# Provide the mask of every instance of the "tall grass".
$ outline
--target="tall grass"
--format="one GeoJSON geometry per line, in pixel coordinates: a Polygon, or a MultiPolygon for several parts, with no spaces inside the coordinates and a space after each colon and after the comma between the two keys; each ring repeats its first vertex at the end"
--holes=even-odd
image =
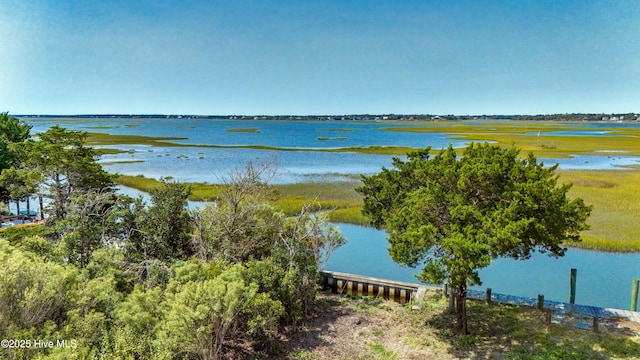
{"type": "Polygon", "coordinates": [[[521,149],[523,154],[531,152],[541,157],[566,157],[577,154],[599,154],[603,150],[616,151],[620,154],[631,155],[640,155],[640,147],[637,140],[640,136],[640,129],[634,128],[624,128],[616,127],[612,123],[610,127],[598,129],[620,136],[557,136],[550,132],[561,130],[565,131],[578,130],[584,130],[584,128],[570,123],[531,122],[513,122],[495,121],[484,124],[470,124],[462,122],[436,122],[412,128],[387,128],[383,130],[402,132],[421,132],[444,133],[455,139],[474,141],[494,141],[502,146],[515,146],[521,149]]]}
{"type": "MultiPolygon", "coordinates": [[[[345,222],[359,224],[366,224],[366,219],[360,214],[361,204],[361,197],[354,189],[359,183],[355,181],[345,181],[341,182],[318,182],[274,185],[273,187],[278,195],[271,203],[278,207],[287,215],[293,215],[299,213],[304,206],[311,204],[314,210],[328,212],[331,219],[336,222],[345,222]]],[[[191,193],[189,199],[193,201],[213,201],[219,197],[223,189],[223,185],[199,183],[190,183],[191,193]]],[[[118,184],[136,189],[144,192],[148,192],[160,186],[160,181],[140,175],[136,176],[129,176],[123,175],[116,178],[118,184]]]]}
{"type": "Polygon", "coordinates": [[[595,249],[613,251],[640,251],[640,228],[638,224],[640,217],[640,171],[634,170],[616,171],[612,170],[606,171],[559,171],[561,183],[574,183],[569,193],[570,197],[578,197],[594,207],[588,222],[592,229],[583,232],[583,241],[574,246],[595,249]]]}
{"type": "Polygon", "coordinates": [[[142,175],[135,176],[121,175],[115,179],[115,182],[121,185],[139,190],[139,191],[148,192],[160,186],[162,184],[159,181],[151,178],[147,178],[142,175]]]}
{"type": "MultiPolygon", "coordinates": [[[[640,251],[640,228],[637,224],[640,220],[640,170],[611,171],[587,171],[581,170],[569,171],[558,171],[560,183],[574,183],[568,195],[573,198],[582,198],[586,203],[595,206],[588,221],[591,229],[582,233],[582,242],[566,244],[570,246],[609,251],[629,252],[640,251]]],[[[355,180],[338,182],[314,182],[274,185],[279,197],[272,203],[290,215],[299,213],[304,205],[313,204],[315,210],[328,211],[331,221],[365,225],[369,222],[361,213],[362,203],[361,196],[353,189],[361,183],[355,180]]],[[[222,190],[222,184],[190,184],[192,191],[191,200],[208,201],[216,199],[222,190]]],[[[161,184],[157,181],[139,176],[121,176],[116,182],[145,192],[161,184]]]]}

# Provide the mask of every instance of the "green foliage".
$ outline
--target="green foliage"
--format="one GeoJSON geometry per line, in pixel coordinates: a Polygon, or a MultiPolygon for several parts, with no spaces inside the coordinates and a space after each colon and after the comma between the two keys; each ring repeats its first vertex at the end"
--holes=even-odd
{"type": "Polygon", "coordinates": [[[228,178],[222,194],[216,203],[194,213],[195,230],[193,238],[197,256],[204,260],[217,259],[234,263],[246,263],[248,269],[244,277],[251,282],[256,282],[261,290],[270,294],[271,298],[279,301],[285,306],[287,323],[295,324],[306,316],[314,299],[319,273],[328,255],[345,241],[337,229],[330,225],[325,214],[312,214],[316,204],[307,204],[296,216],[286,217],[281,211],[264,203],[274,197],[274,189],[265,182],[272,173],[269,162],[255,166],[250,162],[245,168],[232,173],[228,178]]]}
{"type": "Polygon", "coordinates": [[[19,162],[15,155],[13,148],[14,144],[22,142],[29,138],[31,126],[24,123],[16,118],[9,116],[6,111],[0,114],[0,200],[7,201],[10,199],[23,199],[26,195],[23,193],[33,190],[28,186],[33,176],[22,173],[15,173],[15,168],[13,169],[14,173],[5,175],[5,170],[18,166],[19,162]]]}
{"type": "Polygon", "coordinates": [[[466,289],[468,285],[480,284],[478,270],[489,265],[492,259],[498,257],[511,257],[517,259],[527,259],[534,248],[561,257],[565,250],[561,245],[566,241],[579,241],[579,232],[587,228],[586,220],[592,209],[580,199],[569,200],[567,194],[571,185],[557,186],[556,167],[543,167],[531,153],[527,159],[519,159],[517,148],[504,149],[497,146],[470,144],[459,159],[451,146],[434,156],[429,154],[430,149],[408,154],[408,161],[393,159],[394,170],[384,169],[379,174],[362,177],[363,185],[357,189],[364,197],[364,213],[371,218],[371,223],[378,228],[386,228],[391,246],[389,250],[391,257],[400,264],[413,267],[424,264],[419,280],[436,284],[446,280],[457,290],[458,333],[466,334],[466,289]]]}
{"type": "Polygon", "coordinates": [[[398,356],[392,351],[386,349],[383,345],[378,342],[376,342],[369,344],[369,345],[372,355],[374,359],[389,360],[398,359],[398,356]]]}
{"type": "Polygon", "coordinates": [[[281,225],[283,214],[265,203],[276,195],[266,181],[273,176],[273,169],[266,163],[255,165],[250,162],[243,168],[231,172],[225,180],[226,183],[218,200],[213,204],[209,205],[203,210],[194,213],[195,232],[193,238],[199,257],[205,259],[215,258],[238,263],[253,259],[260,259],[268,256],[276,241],[281,225]]]}
{"type": "Polygon", "coordinates": [[[190,281],[177,287],[175,293],[168,293],[165,304],[166,310],[165,317],[159,337],[159,342],[162,347],[159,353],[169,357],[198,355],[203,358],[217,358],[221,353],[224,340],[228,337],[234,335],[240,325],[241,314],[250,314],[246,323],[249,332],[272,327],[283,310],[279,302],[271,300],[264,294],[258,296],[256,284],[246,284],[242,278],[242,265],[234,265],[211,280],[190,281]]]}
{"type": "Polygon", "coordinates": [[[274,260],[281,263],[286,272],[281,284],[288,290],[287,301],[282,301],[285,305],[289,304],[287,311],[290,321],[294,324],[307,315],[314,300],[319,273],[331,253],[346,241],[338,229],[328,223],[324,214],[311,214],[303,210],[298,216],[285,219],[283,226],[283,233],[279,236],[279,240],[274,250],[274,260]]]}
{"type": "Polygon", "coordinates": [[[79,275],[75,268],[65,266],[44,260],[39,256],[12,246],[6,241],[0,239],[0,335],[3,339],[14,338],[24,329],[43,327],[51,327],[46,323],[55,324],[54,327],[62,324],[65,318],[66,311],[72,306],[72,299],[75,285],[79,275]]]}
{"type": "Polygon", "coordinates": [[[55,243],[36,235],[36,236],[24,236],[19,243],[13,245],[27,252],[30,252],[43,258],[43,260],[61,264],[66,261],[65,252],[63,248],[59,243],[55,243]]]}
{"type": "Polygon", "coordinates": [[[214,261],[210,262],[204,262],[197,259],[190,259],[192,260],[176,262],[176,263],[172,268],[172,276],[170,281],[166,288],[167,293],[175,294],[179,291],[180,287],[190,282],[195,282],[213,279],[222,273],[225,267],[223,263],[214,261]]]}
{"type": "Polygon", "coordinates": [[[96,154],[92,148],[84,146],[84,141],[86,137],[86,133],[78,131],[72,131],[58,126],[54,126],[43,133],[39,134],[39,141],[30,140],[17,144],[14,149],[22,168],[35,172],[41,176],[38,183],[45,188],[44,195],[54,200],[54,206],[50,219],[54,221],[64,219],[71,201],[71,194],[92,191],[98,191],[110,188],[113,184],[112,177],[102,169],[101,165],[96,160],[96,154]]]}
{"type": "Polygon", "coordinates": [[[6,191],[9,199],[20,201],[26,200],[28,197],[37,192],[37,185],[41,175],[38,172],[27,169],[17,169],[11,165],[11,167],[3,169],[0,175],[0,184],[6,191]]]}
{"type": "Polygon", "coordinates": [[[123,208],[126,208],[126,198],[117,196],[111,191],[89,191],[85,193],[76,193],[72,194],[66,216],[55,225],[55,229],[62,235],[62,243],[66,251],[69,262],[77,264],[82,268],[88,264],[94,251],[102,246],[119,243],[122,223],[121,221],[123,208]]]}
{"type": "Polygon", "coordinates": [[[113,278],[115,288],[118,293],[127,293],[132,290],[131,284],[131,275],[126,271],[124,255],[121,250],[113,247],[104,247],[94,251],[92,255],[91,260],[82,270],[83,274],[90,279],[94,279],[102,277],[111,279],[113,278]]]}
{"type": "Polygon", "coordinates": [[[53,230],[49,227],[42,225],[36,225],[32,226],[8,227],[2,230],[1,237],[7,239],[12,245],[16,245],[21,243],[23,239],[34,236],[39,236],[45,238],[52,235],[53,230]]]}
{"type": "Polygon", "coordinates": [[[20,120],[14,117],[9,116],[7,112],[2,112],[0,115],[0,138],[6,141],[15,143],[24,141],[30,137],[30,131],[32,126],[27,124],[20,120]]]}
{"type": "Polygon", "coordinates": [[[270,206],[263,203],[251,202],[242,202],[234,205],[223,200],[213,205],[208,205],[205,209],[198,211],[193,214],[195,226],[193,240],[196,247],[197,256],[204,259],[220,259],[237,263],[246,261],[250,259],[259,259],[268,256],[277,239],[283,216],[281,212],[270,206]]]}
{"type": "MultiPolygon", "coordinates": [[[[255,169],[250,163],[245,172],[230,175],[231,183],[222,190],[218,205],[191,214],[184,208],[191,189],[179,183],[164,181],[152,191],[151,205],[146,207],[142,200],[114,194],[109,188],[83,188],[71,184],[69,174],[50,172],[38,180],[47,181],[51,189],[64,193],[65,202],[60,202],[59,217],[51,224],[34,227],[32,231],[9,229],[5,234],[11,241],[0,240],[0,276],[0,335],[53,339],[77,339],[77,348],[66,354],[61,349],[47,349],[39,353],[25,352],[24,357],[64,358],[72,355],[78,358],[146,358],[151,352],[158,358],[216,358],[230,339],[247,339],[263,349],[277,350],[277,337],[280,324],[295,324],[306,317],[315,298],[319,270],[328,255],[345,241],[323,214],[312,213],[318,208],[306,205],[298,215],[289,217],[265,202],[273,200],[275,193],[262,177],[266,168],[255,169]],[[61,241],[53,242],[36,235],[51,235],[53,231],[61,241]],[[197,253],[198,257],[193,257],[194,245],[201,245],[197,253]],[[196,231],[191,230],[195,218],[196,231]]],[[[47,158],[37,163],[33,150],[45,145],[32,142],[21,147],[23,158],[35,169],[46,165],[47,158]]],[[[83,136],[55,128],[49,138],[83,136]]],[[[74,145],[66,145],[62,151],[72,149],[74,145]]]]}
{"type": "Polygon", "coordinates": [[[178,259],[185,259],[192,255],[189,233],[191,226],[191,219],[186,207],[190,190],[186,185],[177,182],[163,181],[162,186],[151,191],[151,204],[146,210],[138,209],[139,212],[135,218],[137,230],[142,234],[141,238],[130,238],[128,246],[129,255],[133,258],[142,260],[157,259],[161,260],[178,259]]]}
{"type": "Polygon", "coordinates": [[[154,352],[154,343],[159,324],[163,316],[160,306],[162,298],[162,289],[158,287],[151,289],[145,289],[140,286],[136,286],[123,302],[119,303],[115,312],[114,329],[114,355],[121,358],[144,358],[154,352]]]}

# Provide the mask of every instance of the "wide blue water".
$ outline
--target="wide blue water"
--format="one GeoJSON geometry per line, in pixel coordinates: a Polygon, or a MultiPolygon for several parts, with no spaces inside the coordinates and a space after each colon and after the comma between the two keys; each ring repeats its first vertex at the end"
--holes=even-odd
{"type": "MultiPolygon", "coordinates": [[[[49,118],[41,119],[27,118],[28,122],[33,125],[33,133],[41,132],[54,125],[59,125],[75,130],[122,135],[138,135],[160,137],[185,138],[171,142],[190,145],[240,146],[257,145],[306,151],[280,151],[243,148],[159,147],[140,145],[119,145],[114,147],[128,152],[103,156],[101,160],[108,171],[125,175],[143,175],[155,178],[170,177],[187,182],[219,182],[221,176],[251,160],[256,161],[275,158],[280,175],[273,180],[277,183],[338,179],[342,177],[377,173],[382,166],[391,166],[391,156],[362,154],[351,152],[342,153],[313,151],[319,149],[378,146],[406,146],[418,148],[429,146],[435,149],[442,149],[451,144],[456,147],[464,145],[464,141],[452,139],[442,133],[384,131],[384,127],[414,127],[426,124],[416,122],[341,121],[295,121],[172,119],[161,118],[151,119],[113,118],[61,119],[49,118]],[[229,132],[235,129],[251,129],[258,132],[229,132]]],[[[604,152],[602,155],[582,155],[564,159],[539,159],[550,165],[559,162],[562,169],[614,169],[629,165],[640,164],[640,158],[604,152]]],[[[580,132],[608,136],[597,123],[578,123],[585,128],[580,132]]],[[[640,124],[612,124],[631,126],[640,127],[640,124]]]]}
{"type": "MultiPolygon", "coordinates": [[[[391,166],[391,157],[383,155],[370,155],[348,152],[341,153],[313,151],[319,149],[397,145],[415,147],[431,146],[436,149],[446,148],[450,143],[459,147],[463,142],[449,139],[443,133],[418,133],[382,131],[381,127],[391,125],[370,121],[272,121],[246,120],[134,119],[125,118],[103,119],[80,119],[64,120],[48,119],[27,119],[33,126],[32,133],[41,132],[56,124],[75,130],[122,135],[138,135],[160,137],[186,138],[182,140],[171,140],[176,143],[194,145],[238,146],[257,145],[307,151],[279,151],[242,148],[170,147],[159,147],[140,145],[120,145],[112,147],[128,152],[119,154],[103,156],[101,160],[108,171],[125,175],[143,174],[148,177],[158,178],[169,176],[185,182],[218,182],[221,176],[251,160],[258,161],[275,158],[280,174],[273,182],[281,183],[338,178],[347,175],[371,174],[379,171],[381,166],[391,166]],[[235,129],[253,129],[259,132],[229,132],[235,129]]],[[[400,123],[393,126],[400,127],[415,126],[415,123],[400,123]]]]}
{"type": "MultiPolygon", "coordinates": [[[[135,145],[116,146],[130,153],[103,156],[101,160],[108,171],[129,175],[141,174],[153,178],[170,177],[189,182],[218,182],[230,170],[241,167],[251,160],[258,161],[275,158],[280,174],[275,183],[338,179],[346,175],[371,174],[378,172],[382,166],[391,166],[391,157],[382,155],[365,155],[352,152],[338,153],[312,151],[314,149],[380,145],[443,148],[449,145],[460,146],[463,142],[451,139],[441,133],[396,132],[384,131],[383,127],[410,127],[420,125],[416,123],[345,121],[275,121],[241,120],[139,119],[72,119],[67,121],[48,119],[26,119],[34,126],[32,132],[37,133],[57,124],[70,129],[113,134],[187,138],[173,142],[195,145],[262,145],[283,148],[305,149],[310,151],[279,151],[236,148],[158,147],[135,145]],[[242,132],[229,132],[230,129],[257,129],[258,133],[242,132]]],[[[568,301],[570,268],[578,268],[577,302],[591,305],[629,309],[632,278],[640,278],[640,254],[616,254],[570,249],[564,258],[554,259],[537,253],[528,261],[498,259],[480,274],[484,284],[481,288],[490,287],[494,292],[533,297],[543,293],[548,300],[568,301]]],[[[349,242],[335,253],[328,263],[327,269],[398,280],[415,282],[413,275],[420,270],[402,268],[392,261],[387,252],[388,243],[384,232],[369,228],[342,224],[341,229],[349,242]]],[[[620,169],[626,165],[640,164],[640,158],[604,152],[600,155],[578,156],[567,159],[539,159],[550,165],[559,162],[561,169],[620,169]]],[[[558,133],[558,135],[577,136],[592,133],[601,136],[609,136],[605,128],[616,127],[640,127],[640,124],[580,123],[585,128],[577,133],[558,133]]]]}
{"type": "MultiPolygon", "coordinates": [[[[473,288],[480,290],[491,288],[494,293],[498,293],[536,298],[538,294],[543,294],[547,300],[569,302],[570,268],[577,269],[576,303],[595,306],[628,309],[630,305],[632,280],[640,277],[640,254],[607,253],[570,248],[562,258],[554,258],[535,252],[530,259],[522,261],[504,258],[497,259],[488,267],[480,271],[480,277],[484,284],[473,288]]],[[[386,232],[371,228],[347,224],[338,224],[343,234],[349,241],[335,252],[326,265],[327,270],[359,274],[369,276],[418,283],[414,275],[422,269],[401,267],[392,260],[387,251],[389,244],[386,239],[386,232]]]]}

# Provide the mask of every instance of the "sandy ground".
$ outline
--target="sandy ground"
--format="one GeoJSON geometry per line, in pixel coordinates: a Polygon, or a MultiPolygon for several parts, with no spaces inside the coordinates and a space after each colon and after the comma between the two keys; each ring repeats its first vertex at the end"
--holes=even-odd
{"type": "MultiPolygon", "coordinates": [[[[477,353],[461,350],[450,342],[444,341],[442,332],[427,324],[423,313],[443,313],[443,308],[426,309],[417,317],[415,312],[408,310],[408,306],[386,301],[368,301],[352,300],[337,295],[321,294],[314,312],[305,325],[300,327],[296,331],[288,330],[289,336],[283,336],[280,340],[281,355],[269,355],[265,352],[250,350],[246,344],[230,348],[226,357],[230,359],[328,359],[459,359],[463,358],[484,359],[503,359],[504,344],[510,341],[504,334],[497,336],[504,338],[476,344],[477,353]]],[[[640,340],[640,323],[616,319],[600,320],[599,329],[601,334],[613,333],[625,335],[640,340]]],[[[544,317],[534,309],[523,308],[524,317],[544,328],[544,317]]],[[[565,318],[555,325],[569,328],[582,324],[591,324],[588,319],[565,318]]],[[[579,331],[579,334],[590,334],[591,330],[579,331]]]]}

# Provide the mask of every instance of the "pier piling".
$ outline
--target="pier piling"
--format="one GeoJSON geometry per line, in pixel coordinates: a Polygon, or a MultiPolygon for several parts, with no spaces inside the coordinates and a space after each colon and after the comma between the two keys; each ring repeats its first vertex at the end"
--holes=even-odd
{"type": "Polygon", "coordinates": [[[570,278],[570,292],[569,303],[572,305],[576,304],[575,303],[576,289],[577,273],[577,269],[573,268],[571,269],[570,278]]]}
{"type": "Polygon", "coordinates": [[[632,286],[631,306],[631,311],[637,311],[638,293],[639,284],[640,280],[638,279],[633,279],[632,286]]]}

